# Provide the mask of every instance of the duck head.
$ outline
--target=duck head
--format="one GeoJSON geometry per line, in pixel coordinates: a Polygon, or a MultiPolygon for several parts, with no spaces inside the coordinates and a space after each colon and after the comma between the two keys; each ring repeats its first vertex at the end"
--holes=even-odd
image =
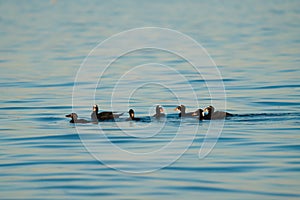
{"type": "Polygon", "coordinates": [[[66,117],[71,118],[70,123],[76,123],[74,122],[78,119],[78,115],[76,113],[72,113],[65,116],[66,117]]]}
{"type": "Polygon", "coordinates": [[[214,111],[215,110],[213,106],[209,106],[205,108],[202,113],[202,116],[206,116],[211,115],[214,111]]]}
{"type": "Polygon", "coordinates": [[[93,107],[93,112],[99,113],[98,112],[99,109],[97,104],[96,103],[93,107]]]}
{"type": "Polygon", "coordinates": [[[130,109],[129,112],[128,112],[131,119],[134,119],[134,110],[132,109],[130,109]]]}
{"type": "Polygon", "coordinates": [[[157,105],[156,108],[156,114],[160,114],[164,112],[163,108],[159,105],[157,105]]]}
{"type": "Polygon", "coordinates": [[[76,113],[72,113],[65,116],[66,117],[71,118],[75,120],[79,117],[78,116],[76,113]]]}
{"type": "Polygon", "coordinates": [[[181,106],[177,106],[175,109],[175,111],[180,111],[184,113],[185,113],[185,111],[186,109],[184,105],[179,105],[181,106]]]}

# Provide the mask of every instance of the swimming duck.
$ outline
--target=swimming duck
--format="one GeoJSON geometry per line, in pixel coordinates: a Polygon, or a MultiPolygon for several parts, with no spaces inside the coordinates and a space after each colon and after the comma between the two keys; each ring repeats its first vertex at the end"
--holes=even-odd
{"type": "Polygon", "coordinates": [[[177,106],[175,109],[175,111],[182,111],[179,113],[179,117],[193,117],[198,115],[196,115],[197,111],[195,112],[186,113],[185,110],[186,112],[186,107],[183,105],[179,105],[181,106],[177,106]]]}
{"type": "Polygon", "coordinates": [[[91,113],[91,117],[92,121],[99,121],[112,120],[116,118],[118,118],[125,113],[116,113],[108,111],[98,113],[99,110],[98,105],[95,104],[93,107],[93,112],[91,113]]]}
{"type": "Polygon", "coordinates": [[[127,121],[141,121],[141,118],[136,118],[134,115],[134,110],[132,109],[130,109],[128,113],[129,113],[130,118],[127,119],[127,121]]]}
{"type": "Polygon", "coordinates": [[[215,108],[213,106],[209,106],[205,108],[202,113],[203,117],[203,119],[210,120],[219,119],[223,119],[230,116],[233,116],[233,114],[227,112],[221,111],[215,111],[215,108]]]}
{"type": "Polygon", "coordinates": [[[78,119],[78,115],[76,113],[72,113],[65,116],[66,117],[71,118],[70,123],[89,123],[90,121],[83,119],[78,119]]]}
{"type": "Polygon", "coordinates": [[[164,112],[163,114],[164,110],[160,105],[157,105],[156,108],[156,114],[155,114],[152,116],[156,118],[165,117],[165,113],[164,112]]]}

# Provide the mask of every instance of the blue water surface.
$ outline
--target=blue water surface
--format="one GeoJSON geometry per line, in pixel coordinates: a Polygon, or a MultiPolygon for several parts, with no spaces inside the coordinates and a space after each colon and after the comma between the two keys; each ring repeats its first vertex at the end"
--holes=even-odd
{"type": "MultiPolygon", "coordinates": [[[[75,1],[0,1],[0,95],[0,199],[193,199],[300,199],[300,173],[300,75],[299,66],[300,2],[295,0],[279,1],[187,1],[75,1]],[[221,134],[214,148],[206,157],[199,159],[199,151],[210,126],[210,121],[199,122],[195,119],[178,119],[173,109],[180,103],[185,103],[189,112],[197,109],[185,84],[168,71],[153,71],[138,77],[132,75],[128,82],[123,82],[113,107],[116,111],[127,112],[129,108],[135,108],[137,116],[148,116],[153,113],[154,105],[159,104],[163,105],[168,116],[167,121],[125,122],[128,114],[124,113],[120,121],[78,125],[95,145],[99,145],[98,140],[92,140],[100,129],[104,130],[111,143],[130,152],[141,153],[153,152],[172,141],[181,126],[186,136],[177,141],[178,147],[182,148],[189,138],[193,138],[189,148],[175,161],[151,172],[134,174],[120,171],[118,167],[129,170],[137,164],[117,156],[108,148],[102,148],[100,152],[111,158],[108,163],[96,159],[83,144],[75,126],[64,116],[74,109],[80,113],[80,118],[89,119],[92,105],[97,102],[103,110],[112,108],[108,91],[117,80],[115,75],[126,67],[150,63],[154,61],[173,67],[185,77],[196,93],[201,107],[210,106],[211,100],[205,80],[190,69],[189,63],[178,57],[162,51],[149,50],[134,52],[117,60],[102,78],[106,84],[94,86],[95,82],[87,77],[84,82],[78,83],[95,92],[95,98],[85,97],[91,104],[72,108],[72,92],[77,71],[88,54],[100,42],[117,33],[137,27],[161,27],[177,30],[191,37],[203,46],[217,65],[225,88],[227,111],[236,115],[225,121],[221,134]],[[132,93],[129,100],[123,97],[128,94],[126,89],[133,85],[141,86],[146,76],[155,75],[170,82],[180,93],[183,102],[177,102],[176,95],[160,85],[152,84],[141,87],[132,93]],[[164,125],[161,134],[150,135],[164,125]],[[126,130],[135,135],[127,135],[126,130]]],[[[157,154],[157,160],[163,162],[178,156],[174,147],[164,155],[157,154]]],[[[99,74],[106,66],[96,66],[99,74]]]]}

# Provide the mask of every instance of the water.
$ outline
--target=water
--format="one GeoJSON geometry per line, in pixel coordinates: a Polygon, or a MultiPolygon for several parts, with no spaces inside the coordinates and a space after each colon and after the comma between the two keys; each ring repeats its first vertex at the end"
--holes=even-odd
{"type": "MultiPolygon", "coordinates": [[[[1,96],[0,119],[1,130],[0,199],[102,198],[107,199],[186,199],[299,199],[300,151],[299,127],[300,111],[299,57],[300,7],[298,1],[246,1],[242,3],[238,1],[223,2],[219,1],[202,2],[194,1],[184,2],[129,2],[39,1],[34,2],[4,1],[0,3],[1,68],[0,79],[1,96]],[[155,121],[149,123],[124,121],[79,125],[79,130],[83,130],[94,145],[100,145],[102,154],[111,158],[108,163],[100,162],[89,153],[81,141],[74,125],[70,124],[64,115],[72,112],[72,92],[77,70],[87,55],[98,43],[119,32],[133,28],[146,26],[164,27],[179,31],[193,38],[206,48],[220,70],[226,91],[227,101],[227,111],[238,114],[225,122],[222,132],[213,150],[204,159],[199,159],[199,152],[210,123],[206,121],[201,123],[192,119],[177,120],[172,109],[178,104],[174,95],[160,85],[150,84],[135,91],[128,102],[126,88],[143,83],[143,78],[134,78],[134,73],[126,77],[131,81],[121,85],[113,106],[117,111],[125,112],[130,107],[135,109],[137,117],[153,114],[153,105],[162,104],[169,116],[162,134],[154,135],[165,122],[155,121]],[[153,172],[135,174],[121,172],[108,166],[130,170],[142,163],[128,162],[128,157],[117,157],[98,136],[99,126],[105,131],[111,142],[129,151],[140,153],[156,151],[170,141],[181,126],[185,137],[180,137],[176,144],[179,149],[192,142],[186,152],[179,159],[176,145],[167,153],[157,155],[161,162],[178,159],[173,163],[153,172]],[[126,133],[143,138],[138,139],[126,133]],[[120,126],[125,132],[119,131],[120,126]]],[[[154,60],[173,67],[188,79],[198,96],[201,107],[209,105],[211,100],[203,78],[193,72],[183,60],[165,52],[149,50],[145,52],[139,51],[119,59],[102,80],[107,81],[104,90],[101,84],[96,86],[95,101],[105,110],[112,106],[107,100],[110,88],[116,74],[127,67],[154,60]]],[[[156,77],[155,73],[172,84],[190,111],[198,108],[182,80],[174,79],[175,75],[161,69],[148,73],[146,77],[156,77]]],[[[74,108],[81,118],[89,119],[93,99],[86,97],[88,103],[74,108]]],[[[81,84],[90,92],[95,90],[94,80],[87,78],[81,84]]],[[[145,169],[156,164],[144,165],[145,169]]]]}

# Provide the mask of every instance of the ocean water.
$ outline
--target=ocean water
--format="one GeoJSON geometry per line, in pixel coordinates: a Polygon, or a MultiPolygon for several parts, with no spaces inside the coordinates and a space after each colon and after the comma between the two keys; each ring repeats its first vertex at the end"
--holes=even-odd
{"type": "Polygon", "coordinates": [[[300,199],[300,173],[300,76],[299,63],[300,1],[217,1],[165,1],[106,1],[0,1],[0,89],[1,93],[0,120],[0,199],[183,199],[300,199]],[[140,27],[162,27],[161,31],[137,37],[128,37],[137,44],[143,44],[161,37],[160,33],[167,31],[158,45],[167,45],[201,60],[204,64],[195,68],[183,56],[164,49],[152,48],[137,49],[120,55],[106,69],[105,58],[115,59],[113,53],[122,48],[129,48],[127,41],[121,40],[110,49],[98,44],[128,30],[146,30],[140,27]],[[213,104],[217,110],[225,110],[236,115],[227,120],[214,122],[206,121],[200,122],[196,119],[179,119],[174,109],[178,104],[185,104],[189,112],[213,104]],[[93,103],[99,104],[101,110],[112,110],[126,113],[114,122],[105,122],[73,125],[65,115],[74,112],[78,113],[79,118],[89,119],[93,103]],[[199,49],[195,46],[180,42],[170,36],[177,31],[201,44],[210,56],[196,53],[199,49]],[[147,117],[154,114],[154,107],[158,104],[162,105],[168,115],[165,119],[157,120],[147,117]],[[145,119],[141,122],[126,122],[128,108],[134,108],[137,116],[145,119]]]}

